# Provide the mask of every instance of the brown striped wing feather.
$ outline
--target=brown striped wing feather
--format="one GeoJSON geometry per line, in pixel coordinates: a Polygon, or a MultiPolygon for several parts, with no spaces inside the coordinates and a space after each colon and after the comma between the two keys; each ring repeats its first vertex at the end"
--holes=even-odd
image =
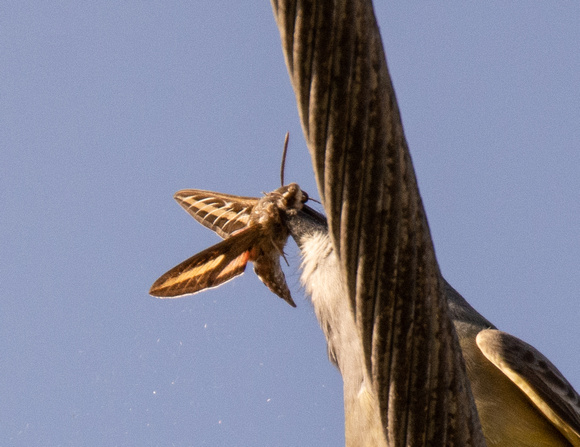
{"type": "Polygon", "coordinates": [[[260,200],[256,198],[237,196],[202,190],[189,189],[178,191],[174,196],[175,200],[193,217],[203,225],[212,230],[225,239],[235,232],[244,228],[248,225],[251,213],[254,207],[260,200]]]}

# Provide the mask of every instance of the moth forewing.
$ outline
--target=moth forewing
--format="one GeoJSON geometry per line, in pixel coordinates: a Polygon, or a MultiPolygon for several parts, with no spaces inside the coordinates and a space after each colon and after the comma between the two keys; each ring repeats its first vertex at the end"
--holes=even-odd
{"type": "Polygon", "coordinates": [[[253,261],[255,271],[262,282],[272,291],[291,305],[295,307],[279,261],[289,234],[285,221],[285,215],[299,211],[308,198],[301,190],[297,184],[293,183],[267,194],[260,199],[236,196],[200,190],[183,190],[176,193],[175,198],[184,209],[203,225],[213,230],[226,240],[207,249],[183,262],[160,277],[152,286],[149,294],[159,297],[179,297],[218,286],[243,273],[248,261],[253,261]]]}
{"type": "Polygon", "coordinates": [[[259,226],[247,229],[195,255],[176,266],[157,279],[149,291],[151,295],[162,298],[176,298],[195,293],[218,286],[240,275],[244,272],[252,250],[262,237],[259,226]]]}
{"type": "Polygon", "coordinates": [[[200,223],[218,234],[221,238],[227,238],[233,233],[247,227],[252,210],[259,201],[257,198],[245,197],[231,195],[202,190],[188,189],[179,191],[174,196],[175,200],[193,217],[200,223]]]}

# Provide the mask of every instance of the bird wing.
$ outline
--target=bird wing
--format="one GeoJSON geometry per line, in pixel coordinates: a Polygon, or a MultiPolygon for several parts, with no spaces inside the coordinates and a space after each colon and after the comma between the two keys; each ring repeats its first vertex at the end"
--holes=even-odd
{"type": "Polygon", "coordinates": [[[482,331],[477,335],[476,342],[483,354],[525,393],[532,402],[559,431],[575,446],[580,446],[580,397],[571,385],[560,372],[545,356],[532,346],[512,335],[495,329],[487,329],[482,331]]]}

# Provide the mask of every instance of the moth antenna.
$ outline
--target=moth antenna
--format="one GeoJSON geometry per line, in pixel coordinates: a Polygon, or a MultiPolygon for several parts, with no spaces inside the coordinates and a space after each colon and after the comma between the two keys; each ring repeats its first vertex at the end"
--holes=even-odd
{"type": "Polygon", "coordinates": [[[284,178],[285,164],[287,152],[289,137],[289,132],[286,132],[283,151],[282,157],[281,168],[280,179],[281,177],[281,186],[284,186],[284,178]]]}

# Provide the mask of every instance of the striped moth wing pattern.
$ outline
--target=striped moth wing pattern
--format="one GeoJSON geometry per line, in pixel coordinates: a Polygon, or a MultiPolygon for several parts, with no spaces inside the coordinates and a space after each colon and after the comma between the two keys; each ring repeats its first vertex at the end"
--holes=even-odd
{"type": "Polygon", "coordinates": [[[174,199],[196,220],[222,237],[223,241],[193,256],[170,270],[155,281],[149,292],[153,296],[164,298],[174,298],[196,293],[206,289],[216,287],[244,273],[248,261],[253,261],[254,270],[260,279],[269,289],[294,307],[296,306],[292,298],[280,265],[280,259],[289,234],[284,217],[290,213],[297,213],[309,198],[294,182],[265,195],[261,198],[244,197],[201,190],[182,190],[175,194],[174,199]]]}

